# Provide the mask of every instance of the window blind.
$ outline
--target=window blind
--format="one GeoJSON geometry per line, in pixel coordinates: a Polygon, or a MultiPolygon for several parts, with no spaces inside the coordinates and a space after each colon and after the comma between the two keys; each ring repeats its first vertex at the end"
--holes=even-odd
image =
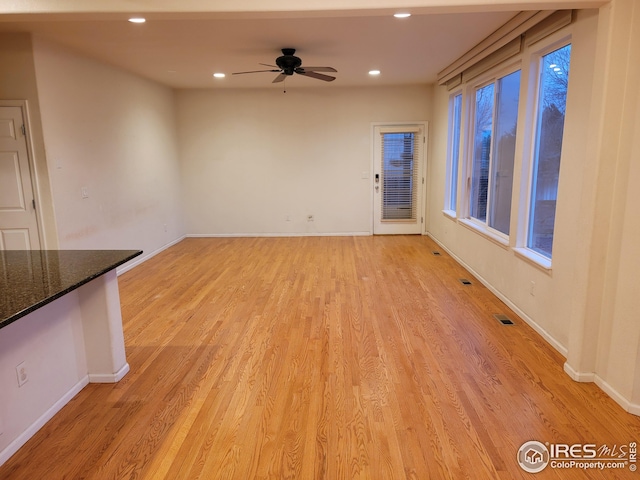
{"type": "Polygon", "coordinates": [[[500,63],[520,53],[522,49],[523,38],[526,43],[530,44],[543,38],[570,23],[572,19],[572,10],[562,11],[537,11],[521,12],[438,74],[438,85],[446,85],[448,89],[454,88],[463,82],[480,74],[500,63]]]}
{"type": "Polygon", "coordinates": [[[381,209],[381,221],[391,222],[396,221],[417,221],[417,201],[419,185],[418,168],[417,169],[421,145],[419,132],[387,132],[380,135],[381,147],[381,177],[382,182],[381,209]]]}

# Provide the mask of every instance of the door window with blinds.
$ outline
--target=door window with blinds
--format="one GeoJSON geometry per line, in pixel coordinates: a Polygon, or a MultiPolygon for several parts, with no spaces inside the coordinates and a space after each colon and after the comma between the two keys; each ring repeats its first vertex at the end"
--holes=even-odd
{"type": "Polygon", "coordinates": [[[416,133],[411,132],[403,133],[383,133],[381,138],[382,144],[382,171],[381,176],[383,187],[381,199],[382,205],[382,221],[416,220],[416,200],[418,183],[417,178],[417,170],[415,166],[415,155],[418,148],[416,144],[416,133]]]}
{"type": "Polygon", "coordinates": [[[419,125],[405,125],[407,126],[376,127],[375,190],[375,222],[381,225],[387,224],[387,231],[383,232],[377,231],[374,227],[374,233],[422,233],[420,227],[422,221],[421,193],[423,188],[422,167],[422,161],[424,146],[424,129],[419,125]],[[410,226],[408,231],[402,224],[410,226]]]}

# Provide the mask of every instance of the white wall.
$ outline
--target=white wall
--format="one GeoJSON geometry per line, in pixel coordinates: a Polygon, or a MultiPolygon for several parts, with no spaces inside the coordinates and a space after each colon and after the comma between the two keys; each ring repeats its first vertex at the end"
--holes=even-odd
{"type": "Polygon", "coordinates": [[[590,253],[589,298],[584,323],[574,326],[576,353],[570,352],[567,364],[569,370],[588,378],[589,376],[630,411],[640,415],[640,325],[637,306],[640,295],[640,283],[637,278],[640,261],[640,217],[637,212],[636,190],[640,177],[640,68],[640,4],[634,0],[616,0],[601,9],[601,19],[598,31],[598,50],[596,72],[599,88],[594,91],[594,101],[599,107],[594,122],[598,128],[593,128],[586,134],[593,139],[590,153],[600,160],[597,180],[593,188],[596,206],[591,233],[593,247],[590,253]]]}
{"type": "MultiPolygon", "coordinates": [[[[509,249],[497,244],[443,214],[446,167],[449,92],[443,87],[435,87],[434,101],[433,150],[430,175],[429,218],[428,230],[432,236],[449,250],[531,323],[561,352],[566,356],[571,316],[580,314],[575,304],[584,304],[586,285],[584,281],[587,247],[579,242],[578,225],[583,214],[589,220],[593,214],[593,202],[581,206],[583,177],[590,171],[597,171],[596,160],[590,166],[584,163],[585,143],[580,132],[586,130],[590,113],[590,105],[597,10],[580,12],[579,18],[570,28],[556,34],[550,40],[565,38],[571,32],[572,38],[571,89],[569,96],[561,172],[552,271],[546,271],[514,254],[518,225],[518,216],[523,214],[524,206],[520,201],[521,179],[528,165],[522,155],[524,134],[530,126],[525,124],[521,115],[519,119],[517,152],[516,156],[509,249]]],[[[531,78],[528,63],[522,62],[522,83],[531,78]]],[[[525,97],[521,98],[521,110],[534,99],[525,97]]]]}
{"type": "Polygon", "coordinates": [[[187,233],[205,235],[235,235],[358,234],[371,232],[372,205],[370,172],[372,167],[371,122],[422,121],[430,118],[430,89],[426,86],[411,86],[399,88],[298,88],[289,85],[286,95],[281,88],[254,90],[182,90],[177,93],[178,117],[186,225],[187,233]],[[314,222],[307,222],[307,215],[314,215],[314,222]]]}
{"type": "MultiPolygon", "coordinates": [[[[362,178],[371,168],[371,122],[430,121],[428,168],[428,231],[433,236],[539,330],[567,359],[566,369],[575,379],[594,380],[628,409],[640,414],[640,324],[637,319],[640,218],[635,211],[633,186],[639,183],[640,100],[638,95],[640,38],[640,4],[634,0],[614,0],[597,11],[582,11],[571,29],[574,49],[561,172],[553,268],[547,272],[514,255],[515,236],[506,249],[442,215],[445,179],[448,93],[444,88],[424,86],[370,89],[295,89],[233,90],[179,91],[174,95],[170,90],[38,40],[33,43],[38,91],[24,93],[34,102],[40,101],[49,177],[52,187],[61,248],[141,248],[150,253],[188,233],[208,235],[331,234],[369,233],[371,229],[371,179],[362,178]],[[90,198],[81,199],[80,188],[86,187],[90,198]],[[184,200],[184,228],[179,205],[184,200]],[[306,222],[309,214],[315,215],[315,222],[306,222]]],[[[17,47],[0,45],[0,56],[14,62],[31,61],[17,51],[28,47],[29,41],[18,38],[17,47]]],[[[4,72],[0,76],[0,89],[9,84],[15,93],[17,82],[4,72]]],[[[521,180],[517,173],[513,192],[517,199],[521,180]]],[[[522,206],[515,202],[513,219],[522,206]]],[[[515,167],[523,167],[521,156],[515,167]]]]}
{"type": "Polygon", "coordinates": [[[0,95],[0,99],[26,101],[28,120],[28,128],[30,143],[30,164],[33,184],[35,185],[40,241],[42,248],[49,249],[58,248],[53,203],[46,160],[34,63],[31,36],[25,33],[0,33],[0,95]]]}
{"type": "Polygon", "coordinates": [[[34,38],[34,55],[48,167],[52,186],[60,249],[142,249],[147,255],[182,237],[184,232],[181,216],[180,183],[174,101],[172,90],[76,54],[53,44],[34,38]],[[89,198],[82,198],[81,191],[84,186],[89,198]]]}
{"type": "Polygon", "coordinates": [[[0,426],[0,465],[5,461],[21,446],[48,420],[88,383],[87,366],[83,337],[83,330],[78,291],[73,291],[0,330],[0,419],[4,424],[0,426]],[[24,385],[18,386],[15,367],[24,362],[29,380],[24,385]]]}
{"type": "MultiPolygon", "coordinates": [[[[429,232],[547,338],[568,359],[564,369],[577,381],[594,381],[628,411],[640,414],[640,325],[637,313],[637,300],[640,295],[640,284],[637,280],[640,255],[640,224],[633,186],[640,182],[640,96],[637,89],[640,67],[636,59],[640,50],[640,4],[631,0],[616,0],[598,10],[580,11],[576,22],[565,31],[572,35],[571,71],[559,185],[552,267],[548,272],[515,255],[517,218],[525,203],[519,201],[524,156],[517,153],[510,243],[508,247],[499,246],[443,214],[447,143],[448,91],[443,87],[434,87],[434,114],[429,192],[429,232]],[[531,282],[535,282],[535,295],[531,295],[531,282]]],[[[523,79],[529,75],[524,65],[523,79]]]]}

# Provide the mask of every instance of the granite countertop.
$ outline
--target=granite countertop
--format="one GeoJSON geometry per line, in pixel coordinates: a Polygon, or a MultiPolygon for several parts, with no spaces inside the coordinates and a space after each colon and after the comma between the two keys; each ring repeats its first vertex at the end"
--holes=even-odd
{"type": "Polygon", "coordinates": [[[140,255],[143,251],[131,250],[5,250],[0,252],[0,329],[54,300],[140,255]]]}

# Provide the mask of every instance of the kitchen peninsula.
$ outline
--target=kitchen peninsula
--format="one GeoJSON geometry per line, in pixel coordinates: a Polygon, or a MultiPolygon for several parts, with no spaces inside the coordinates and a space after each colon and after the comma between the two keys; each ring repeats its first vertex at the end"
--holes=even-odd
{"type": "Polygon", "coordinates": [[[50,251],[33,250],[29,251],[0,251],[0,465],[4,462],[88,383],[117,383],[129,370],[125,353],[116,268],[141,254],[141,251],[68,250],[50,251]]]}

